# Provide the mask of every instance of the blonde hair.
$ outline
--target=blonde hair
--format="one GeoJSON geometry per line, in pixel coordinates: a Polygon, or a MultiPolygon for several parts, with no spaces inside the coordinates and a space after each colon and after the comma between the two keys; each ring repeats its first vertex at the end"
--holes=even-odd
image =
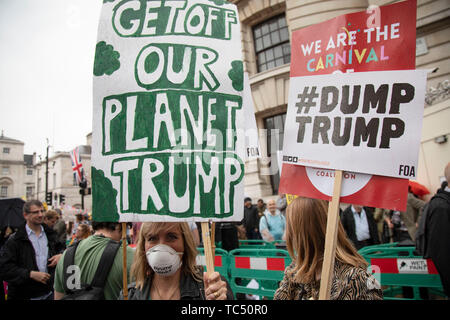
{"type": "Polygon", "coordinates": [[[59,218],[59,214],[54,210],[49,210],[45,212],[45,217],[48,221],[49,220],[56,218],[59,218]]]}
{"type": "Polygon", "coordinates": [[[187,275],[190,274],[198,281],[202,281],[202,279],[198,272],[198,267],[196,263],[197,251],[190,227],[186,222],[177,223],[163,222],[147,222],[142,224],[138,237],[138,241],[136,246],[136,250],[130,272],[132,278],[136,283],[136,287],[141,290],[142,290],[147,278],[154,273],[147,261],[145,247],[145,241],[148,236],[152,234],[157,234],[161,231],[167,229],[169,230],[178,227],[182,235],[184,246],[184,252],[182,258],[182,272],[187,275]]]}
{"type": "MultiPolygon", "coordinates": [[[[321,272],[323,260],[327,220],[328,206],[326,201],[321,200],[298,197],[287,207],[286,214],[286,243],[289,254],[295,263],[295,267],[293,270],[296,281],[303,283],[308,283],[314,281],[317,273],[321,272]]],[[[356,267],[366,268],[368,264],[358,252],[348,239],[341,223],[339,221],[336,249],[336,260],[356,267]]]]}

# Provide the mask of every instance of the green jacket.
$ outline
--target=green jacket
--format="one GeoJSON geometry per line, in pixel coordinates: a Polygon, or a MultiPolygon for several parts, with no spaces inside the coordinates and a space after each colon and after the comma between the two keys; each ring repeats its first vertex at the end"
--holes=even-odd
{"type": "MultiPolygon", "coordinates": [[[[102,236],[93,235],[82,241],[79,244],[75,254],[75,263],[79,268],[81,274],[80,279],[80,284],[87,284],[91,283],[100,261],[102,253],[110,239],[102,236]]],[[[123,247],[121,246],[117,252],[112,266],[107,278],[104,289],[105,299],[108,300],[117,300],[119,294],[123,287],[123,247]]],[[[63,285],[64,276],[63,271],[65,252],[59,261],[56,268],[54,288],[56,292],[65,293],[63,285]]],[[[131,266],[134,256],[134,249],[127,247],[127,268],[128,280],[131,266]]]]}

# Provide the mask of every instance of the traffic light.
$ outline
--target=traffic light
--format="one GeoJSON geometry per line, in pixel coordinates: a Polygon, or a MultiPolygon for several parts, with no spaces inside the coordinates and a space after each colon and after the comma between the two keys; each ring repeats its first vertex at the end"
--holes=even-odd
{"type": "Polygon", "coordinates": [[[50,205],[52,204],[52,192],[47,192],[46,195],[46,203],[50,205]]]}
{"type": "Polygon", "coordinates": [[[61,204],[65,202],[65,195],[61,194],[59,196],[59,203],[61,204]]]}
{"type": "Polygon", "coordinates": [[[88,181],[84,180],[83,181],[79,183],[80,188],[85,189],[87,186],[87,182],[88,181]]]}
{"type": "Polygon", "coordinates": [[[79,190],[80,195],[90,195],[91,193],[91,189],[90,187],[88,188],[83,188],[79,190]]]}

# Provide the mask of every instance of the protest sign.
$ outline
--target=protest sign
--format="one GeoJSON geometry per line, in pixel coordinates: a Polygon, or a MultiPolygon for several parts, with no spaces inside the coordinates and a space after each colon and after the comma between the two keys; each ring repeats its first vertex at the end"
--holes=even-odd
{"type": "MultiPolygon", "coordinates": [[[[382,7],[372,6],[365,11],[340,16],[322,23],[295,31],[292,35],[292,44],[291,77],[304,76],[319,74],[341,73],[382,70],[406,70],[415,68],[416,0],[409,0],[382,7]]],[[[406,207],[408,180],[404,179],[366,174],[350,171],[343,173],[341,202],[405,211],[406,207]]],[[[331,200],[334,170],[326,170],[309,166],[303,166],[284,163],[279,188],[281,193],[293,194],[326,200],[331,200]]]]}
{"type": "MultiPolygon", "coordinates": [[[[415,68],[415,45],[416,1],[411,0],[384,7],[369,7],[368,11],[341,16],[323,23],[294,32],[292,38],[291,83],[293,78],[315,74],[346,73],[380,70],[406,70],[415,68]]],[[[369,203],[365,197],[368,189],[373,192],[374,188],[367,188],[368,185],[374,185],[377,180],[357,173],[358,177],[352,181],[354,171],[314,169],[316,173],[321,170],[327,180],[331,174],[333,181],[333,191],[329,207],[319,299],[329,299],[334,264],[337,236],[339,202],[343,200],[342,193],[343,179],[346,175],[353,193],[349,196],[359,193],[364,196],[352,203],[404,210],[406,206],[407,179],[396,179],[402,187],[397,192],[393,202],[387,202],[382,199],[369,203]]],[[[296,181],[289,178],[289,173],[303,171],[310,182],[305,166],[285,164],[283,168],[279,192],[289,193],[296,181]],[[289,165],[296,169],[290,170],[289,165]]],[[[350,91],[350,86],[344,89],[345,83],[331,82],[323,85],[336,93],[334,87],[342,86],[338,91],[341,97],[357,91],[350,91]]],[[[310,102],[314,99],[315,93],[309,98],[306,90],[305,100],[297,93],[299,108],[311,109],[310,102]]],[[[347,106],[340,109],[345,118],[353,101],[357,101],[358,107],[364,103],[354,96],[352,102],[346,100],[347,106]]],[[[336,130],[335,142],[342,137],[341,143],[346,140],[346,131],[336,130]]],[[[321,105],[325,108],[334,104],[333,97],[326,96],[321,105]]],[[[329,195],[325,195],[314,187],[315,198],[330,199],[329,195]]],[[[296,99],[290,97],[287,119],[297,121],[289,117],[289,108],[296,108],[291,102],[296,99]]],[[[393,89],[394,83],[405,83],[407,79],[395,79],[400,81],[391,83],[393,89]]],[[[298,129],[296,138],[301,140],[302,131],[298,129]]],[[[379,107],[381,100],[368,103],[379,107]]],[[[331,150],[321,156],[330,156],[336,150],[331,150]]],[[[283,157],[289,156],[284,151],[288,143],[285,139],[283,157]]],[[[302,185],[300,194],[304,196],[305,189],[302,185]]],[[[390,179],[394,183],[394,178],[381,177],[382,180],[390,179]]],[[[333,124],[337,128],[337,120],[333,118],[333,124]]],[[[362,140],[367,141],[366,131],[362,140]]],[[[338,100],[342,106],[345,99],[338,100]]],[[[319,132],[324,133],[325,124],[319,132]]],[[[312,162],[321,162],[313,157],[312,162]]],[[[391,106],[397,102],[389,100],[391,106]]],[[[374,95],[381,94],[383,88],[374,95]]],[[[314,129],[310,137],[313,141],[314,129]]],[[[401,95],[406,92],[402,88],[401,95]]],[[[303,118],[299,122],[309,120],[303,118]]],[[[344,123],[339,129],[346,127],[344,123]]],[[[352,163],[350,156],[347,161],[352,163]]],[[[353,133],[358,132],[355,127],[353,133]]]]}
{"type": "Polygon", "coordinates": [[[99,26],[94,68],[93,135],[92,166],[93,196],[93,218],[98,221],[179,221],[186,220],[207,221],[211,220],[232,221],[241,220],[243,212],[244,136],[235,133],[244,128],[243,91],[243,70],[239,20],[236,6],[221,0],[212,1],[201,0],[197,1],[106,1],[103,5],[99,26]]]}
{"type": "MultiPolygon", "coordinates": [[[[404,189],[404,183],[405,179],[391,178],[376,175],[362,174],[344,171],[343,173],[341,195],[341,202],[356,204],[367,205],[379,203],[388,203],[395,208],[404,208],[406,211],[406,202],[398,194],[400,189],[406,195],[407,185],[404,189]],[[397,188],[396,193],[391,190],[397,188]]],[[[283,173],[291,180],[299,182],[292,187],[286,178],[280,181],[280,189],[284,190],[288,190],[293,194],[289,194],[288,204],[296,197],[293,195],[300,195],[304,197],[326,200],[331,200],[333,189],[333,181],[335,178],[335,170],[324,169],[287,164],[283,164],[283,173]]]]}
{"type": "Polygon", "coordinates": [[[365,11],[347,14],[309,27],[298,30],[292,33],[291,70],[291,77],[318,74],[328,74],[338,71],[345,73],[381,70],[403,70],[415,68],[416,18],[416,0],[409,0],[385,6],[371,6],[365,11]]]}
{"type": "Polygon", "coordinates": [[[259,143],[258,132],[255,115],[255,110],[251,90],[249,78],[247,71],[244,74],[244,92],[243,103],[245,122],[245,137],[246,141],[245,145],[246,151],[246,157],[248,160],[258,158],[260,158],[261,155],[259,143]]]}
{"type": "Polygon", "coordinates": [[[328,169],[336,169],[403,178],[412,178],[416,177],[425,95],[427,70],[406,70],[398,71],[364,72],[358,73],[323,75],[291,78],[283,153],[283,162],[313,166],[328,169]]]}

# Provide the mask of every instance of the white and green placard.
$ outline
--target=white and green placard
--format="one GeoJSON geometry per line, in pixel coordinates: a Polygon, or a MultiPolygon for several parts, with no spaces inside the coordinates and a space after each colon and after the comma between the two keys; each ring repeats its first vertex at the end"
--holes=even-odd
{"type": "Polygon", "coordinates": [[[104,0],[99,25],[94,66],[92,174],[93,194],[93,219],[99,221],[210,221],[236,221],[242,219],[244,187],[245,136],[236,133],[244,129],[243,86],[243,67],[239,20],[236,6],[222,0],[206,0],[184,1],[104,0]]]}

